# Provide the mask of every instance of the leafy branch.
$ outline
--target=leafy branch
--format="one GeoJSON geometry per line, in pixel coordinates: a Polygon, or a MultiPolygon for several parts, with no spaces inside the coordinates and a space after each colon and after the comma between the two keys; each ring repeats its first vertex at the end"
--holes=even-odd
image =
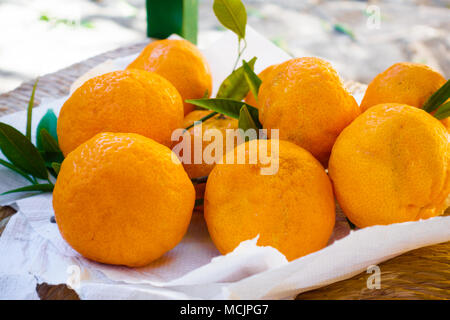
{"type": "Polygon", "coordinates": [[[257,58],[255,57],[248,61],[243,60],[240,67],[236,68],[239,61],[247,45],[245,38],[246,31],[247,15],[246,9],[241,0],[215,0],[213,4],[213,9],[216,16],[220,23],[226,28],[235,33],[238,37],[238,56],[232,72],[220,85],[216,98],[190,99],[185,102],[213,111],[207,115],[185,128],[186,131],[198,124],[220,114],[233,118],[238,119],[239,128],[245,130],[252,128],[258,131],[262,126],[259,121],[258,109],[242,101],[251,90],[256,99],[261,80],[254,72],[254,66],[257,58]]]}
{"type": "Polygon", "coordinates": [[[5,123],[0,122],[0,150],[8,161],[0,159],[0,164],[20,175],[29,181],[31,185],[8,191],[2,194],[7,194],[17,192],[28,192],[32,191],[47,192],[53,190],[53,184],[50,178],[50,174],[56,178],[60,165],[64,158],[58,146],[56,131],[56,125],[57,119],[53,111],[48,110],[46,114],[41,120],[37,129],[37,147],[31,141],[32,112],[38,79],[34,84],[31,96],[28,104],[27,113],[26,134],[24,135],[19,131],[13,127],[5,123]],[[46,182],[39,182],[44,180],[46,182]]]}
{"type": "MultiPolygon", "coordinates": [[[[245,96],[251,91],[257,100],[259,88],[262,82],[260,78],[254,73],[253,68],[256,61],[256,57],[248,62],[244,61],[242,66],[234,71],[223,81],[215,98],[190,99],[185,101],[200,107],[214,112],[198,120],[200,123],[218,114],[221,114],[233,118],[238,119],[239,128],[245,131],[251,128],[257,131],[262,128],[259,118],[259,113],[257,108],[242,101],[245,96]]],[[[195,125],[193,124],[185,129],[190,129],[195,125]]]]}

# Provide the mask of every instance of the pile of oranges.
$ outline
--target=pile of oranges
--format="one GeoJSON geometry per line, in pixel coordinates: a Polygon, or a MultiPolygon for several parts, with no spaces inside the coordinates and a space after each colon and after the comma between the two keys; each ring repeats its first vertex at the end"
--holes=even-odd
{"type": "MultiPolygon", "coordinates": [[[[53,203],[57,223],[63,238],[76,250],[87,258],[104,263],[137,267],[149,264],[177,245],[187,231],[194,209],[202,211],[212,240],[222,255],[231,252],[243,241],[258,237],[258,245],[276,247],[290,261],[326,247],[335,225],[335,198],[351,222],[360,228],[424,219],[442,214],[449,205],[450,180],[449,171],[450,150],[446,118],[441,122],[421,109],[425,101],[447,81],[443,76],[425,65],[412,63],[397,63],[376,77],[369,86],[360,106],[346,89],[337,73],[329,63],[319,58],[297,58],[266,68],[259,76],[262,82],[256,98],[250,91],[244,101],[258,109],[260,121],[269,137],[247,141],[229,150],[220,140],[224,156],[217,156],[214,162],[182,163],[172,150],[174,129],[189,127],[212,111],[197,110],[185,100],[209,97],[212,90],[212,77],[207,61],[195,46],[184,40],[163,40],[150,43],[125,70],[113,72],[88,80],[72,94],[62,107],[58,121],[58,136],[61,149],[66,157],[61,167],[54,190],[53,203]],[[194,185],[192,181],[207,176],[207,183],[194,185]],[[237,159],[241,156],[246,161],[230,163],[224,159],[237,159]],[[272,174],[262,174],[268,167],[276,167],[272,174]],[[279,137],[272,136],[271,129],[278,129],[279,137]],[[196,206],[196,200],[203,199],[203,207],[196,206]]],[[[221,133],[225,140],[230,129],[238,129],[238,121],[222,115],[216,115],[203,122],[200,136],[211,128],[221,133]]],[[[193,137],[195,127],[191,127],[183,135],[193,137]]]]}

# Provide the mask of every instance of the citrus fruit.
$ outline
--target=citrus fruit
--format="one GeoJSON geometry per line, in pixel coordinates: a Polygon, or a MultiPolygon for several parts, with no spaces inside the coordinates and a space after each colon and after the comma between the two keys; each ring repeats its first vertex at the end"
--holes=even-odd
{"type": "MultiPolygon", "coordinates": [[[[223,137],[222,142],[222,153],[216,155],[215,151],[211,151],[214,158],[214,163],[208,163],[204,161],[203,156],[200,163],[194,163],[194,152],[195,148],[194,141],[194,127],[191,127],[186,133],[186,135],[190,135],[191,147],[191,158],[189,163],[183,163],[183,165],[190,178],[194,178],[209,175],[216,162],[220,161],[227,151],[232,151],[226,149],[226,142],[227,134],[231,140],[236,133],[235,130],[238,129],[238,120],[221,115],[216,115],[214,117],[202,122],[201,127],[202,130],[200,138],[204,140],[202,144],[202,154],[208,146],[212,145],[215,141],[215,137],[211,135],[215,133],[213,130],[218,130],[217,132],[223,137]]],[[[202,110],[196,110],[189,113],[184,119],[183,127],[185,128],[191,125],[196,121],[212,113],[212,111],[202,110]]]]}
{"type": "MultiPolygon", "coordinates": [[[[331,149],[339,133],[359,115],[359,108],[354,98],[348,93],[338,75],[329,63],[319,58],[306,57],[289,60],[277,66],[273,71],[268,81],[264,81],[259,90],[259,119],[265,129],[279,129],[279,138],[290,141],[309,151],[314,156],[326,167],[331,149]]],[[[270,130],[268,130],[268,137],[272,136],[270,130]]]]}
{"type": "Polygon", "coordinates": [[[321,164],[307,151],[290,142],[279,140],[252,140],[238,146],[230,152],[235,164],[224,161],[216,165],[209,176],[206,187],[204,209],[205,218],[210,235],[218,250],[223,254],[229,253],[243,241],[252,239],[259,235],[257,243],[261,246],[272,246],[285,255],[288,260],[292,260],[325,247],[332,233],[335,220],[335,204],[331,184],[321,164]],[[239,154],[245,154],[245,163],[238,164],[239,154]],[[255,153],[251,150],[260,150],[260,146],[267,147],[267,152],[259,151],[255,153]],[[261,169],[268,169],[269,174],[263,173],[261,169]],[[273,148],[272,143],[278,143],[278,148],[273,148]]]}
{"type": "Polygon", "coordinates": [[[85,257],[103,263],[136,267],[147,265],[177,245],[185,234],[190,221],[195,199],[194,187],[177,158],[173,154],[169,148],[141,135],[128,133],[100,133],[71,152],[63,162],[55,186],[53,196],[53,205],[58,226],[62,236],[73,248],[85,257]]]}
{"type": "Polygon", "coordinates": [[[438,72],[423,64],[405,62],[401,62],[393,65],[383,72],[377,75],[368,86],[367,90],[361,103],[361,109],[364,111],[373,106],[384,103],[396,103],[410,105],[418,108],[422,108],[427,99],[445,83],[446,79],[438,72]]]}
{"type": "MultiPolygon", "coordinates": [[[[275,64],[276,65],[272,65],[266,68],[258,74],[258,76],[263,82],[268,80],[269,79],[272,72],[277,65],[275,64]]],[[[258,108],[258,102],[251,91],[250,89],[245,99],[245,102],[254,107],[258,108]]]]}
{"type": "MultiPolygon", "coordinates": [[[[226,141],[228,136],[230,141],[236,141],[233,136],[235,134],[234,130],[238,128],[238,120],[221,115],[216,115],[214,117],[202,122],[201,126],[192,127],[184,134],[184,138],[189,138],[189,146],[191,151],[190,156],[187,161],[182,161],[185,169],[190,178],[198,178],[208,176],[216,163],[221,160],[228,150],[227,149],[226,141]],[[211,150],[212,159],[204,159],[203,154],[206,148],[212,148],[214,144],[218,143],[214,134],[219,134],[217,138],[221,137],[222,149],[222,153],[216,153],[215,150],[211,150]],[[197,163],[194,161],[196,146],[194,138],[203,142],[198,148],[203,157],[197,163]],[[227,131],[229,129],[234,131],[227,131]]],[[[194,110],[185,116],[183,126],[185,128],[191,125],[196,121],[208,115],[213,111],[203,110],[194,110]]],[[[197,183],[195,186],[197,199],[203,199],[205,188],[205,183],[197,183]]],[[[203,206],[199,205],[195,210],[202,210],[203,206]]],[[[173,146],[180,142],[176,141],[173,146]]]]}
{"type": "Polygon", "coordinates": [[[181,126],[183,119],[183,107],[180,95],[174,87],[165,79],[157,74],[139,70],[114,71],[113,72],[90,79],[74,92],[63,105],[58,119],[57,130],[60,147],[63,153],[67,155],[78,146],[100,132],[120,132],[141,134],[167,146],[171,146],[171,137],[173,130],[181,126]]]}
{"type": "MultiPolygon", "coordinates": [[[[384,103],[399,103],[421,108],[431,95],[439,89],[447,80],[438,72],[426,65],[418,63],[401,62],[393,65],[383,72],[377,75],[368,86],[367,90],[361,103],[361,111],[363,112],[372,106],[384,103]]],[[[446,118],[441,121],[447,129],[450,129],[450,119],[446,118]]]]}
{"type": "Polygon", "coordinates": [[[329,175],[332,180],[337,199],[347,217],[358,227],[389,224],[423,219],[439,215],[447,208],[447,197],[450,191],[449,166],[450,151],[447,131],[441,123],[423,110],[410,106],[398,104],[380,104],[369,109],[352,122],[339,136],[333,148],[329,163],[329,175]]]}
{"type": "MultiPolygon", "coordinates": [[[[209,66],[205,58],[197,47],[188,41],[184,40],[175,40],[167,39],[163,40],[155,41],[147,45],[137,58],[127,67],[141,69],[157,73],[171,82],[179,92],[183,100],[190,99],[197,99],[205,97],[209,97],[212,91],[212,78],[209,66]]],[[[195,109],[195,105],[184,102],[184,113],[186,114],[195,109]]]]}

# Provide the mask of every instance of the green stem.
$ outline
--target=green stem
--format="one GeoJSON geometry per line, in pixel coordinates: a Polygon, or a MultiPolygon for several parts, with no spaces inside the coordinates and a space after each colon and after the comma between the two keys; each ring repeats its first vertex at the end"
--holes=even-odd
{"type": "Polygon", "coordinates": [[[32,115],[32,110],[34,105],[34,101],[37,84],[38,84],[39,78],[37,78],[33,86],[31,96],[28,104],[27,113],[26,133],[26,137],[31,141],[31,133],[32,115]]]}
{"type": "Polygon", "coordinates": [[[236,70],[238,64],[241,58],[241,57],[247,46],[247,43],[245,38],[238,40],[238,56],[235,62],[233,69],[233,71],[236,70]],[[243,48],[241,50],[241,40],[243,40],[244,44],[243,48]]]}
{"type": "Polygon", "coordinates": [[[213,112],[211,113],[206,116],[201,118],[202,119],[197,120],[192,124],[185,128],[185,131],[189,130],[190,128],[194,127],[196,122],[203,122],[215,116],[216,114],[217,116],[217,112],[213,112]]]}
{"type": "Polygon", "coordinates": [[[8,162],[1,159],[0,160],[0,164],[13,171],[19,174],[23,177],[27,179],[30,182],[34,184],[35,184],[34,180],[26,173],[20,169],[9,163],[8,162]]]}

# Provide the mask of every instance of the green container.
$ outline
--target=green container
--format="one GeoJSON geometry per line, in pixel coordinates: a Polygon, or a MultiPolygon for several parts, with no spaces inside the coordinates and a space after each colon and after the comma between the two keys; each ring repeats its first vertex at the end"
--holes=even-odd
{"type": "Polygon", "coordinates": [[[163,39],[175,33],[190,41],[195,44],[197,43],[198,21],[198,0],[146,0],[147,14],[147,36],[154,38],[163,39]]]}

